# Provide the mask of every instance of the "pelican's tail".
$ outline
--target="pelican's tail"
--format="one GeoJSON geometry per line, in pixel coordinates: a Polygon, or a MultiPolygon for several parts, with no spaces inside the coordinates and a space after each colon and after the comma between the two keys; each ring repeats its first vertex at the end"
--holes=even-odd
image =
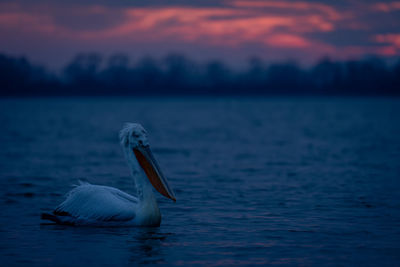
{"type": "Polygon", "coordinates": [[[41,215],[41,219],[44,220],[49,220],[59,224],[62,223],[58,217],[54,215],[47,213],[42,213],[41,215]]]}
{"type": "Polygon", "coordinates": [[[46,220],[48,220],[56,223],[57,224],[70,225],[74,225],[74,223],[70,216],[67,216],[63,214],[61,214],[63,216],[57,216],[60,214],[55,214],[43,213],[41,215],[41,219],[46,220]]]}

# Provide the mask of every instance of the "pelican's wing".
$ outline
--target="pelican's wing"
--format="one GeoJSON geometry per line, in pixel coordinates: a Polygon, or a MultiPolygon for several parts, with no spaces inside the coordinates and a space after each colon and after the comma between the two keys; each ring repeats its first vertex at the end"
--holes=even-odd
{"type": "Polygon", "coordinates": [[[135,209],[138,202],[137,198],[112,187],[93,185],[85,183],[87,184],[82,184],[70,191],[65,201],[56,208],[53,213],[61,223],[78,224],[93,224],[107,222],[112,222],[116,223],[121,222],[126,222],[134,219],[135,215],[135,209]]]}

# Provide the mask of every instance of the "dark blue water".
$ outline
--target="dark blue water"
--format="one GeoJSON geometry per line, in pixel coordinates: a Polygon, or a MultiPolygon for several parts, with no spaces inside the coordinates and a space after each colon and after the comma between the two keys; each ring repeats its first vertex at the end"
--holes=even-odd
{"type": "Polygon", "coordinates": [[[0,243],[0,265],[70,266],[76,264],[111,265],[153,264],[182,265],[248,265],[263,264],[286,265],[382,265],[391,266],[400,264],[400,99],[393,99],[213,99],[99,99],[16,99],[0,100],[0,243]],[[99,228],[41,225],[40,214],[52,210],[79,179],[93,183],[113,186],[130,193],[135,191],[118,142],[118,134],[123,122],[141,122],[147,130],[154,153],[177,196],[176,204],[157,194],[163,218],[160,228],[99,228]]]}

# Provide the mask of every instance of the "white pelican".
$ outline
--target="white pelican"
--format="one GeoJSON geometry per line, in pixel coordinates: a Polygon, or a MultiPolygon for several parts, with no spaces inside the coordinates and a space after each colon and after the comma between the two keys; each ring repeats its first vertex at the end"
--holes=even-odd
{"type": "Polygon", "coordinates": [[[53,212],[53,214],[43,213],[42,219],[50,220],[58,224],[79,225],[104,226],[159,226],[161,221],[161,216],[156,199],[153,193],[152,186],[160,193],[166,197],[176,201],[174,194],[168,184],[151,152],[148,141],[146,132],[140,124],[134,123],[126,123],[120,133],[120,142],[131,170],[131,174],[135,182],[137,190],[137,197],[128,194],[112,187],[82,183],[69,192],[65,201],[60,204],[53,212]]]}

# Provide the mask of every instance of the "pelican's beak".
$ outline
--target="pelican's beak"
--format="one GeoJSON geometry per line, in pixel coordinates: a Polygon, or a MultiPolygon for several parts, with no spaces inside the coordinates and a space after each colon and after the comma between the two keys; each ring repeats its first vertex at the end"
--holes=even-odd
{"type": "Polygon", "coordinates": [[[149,146],[148,145],[144,146],[137,146],[139,147],[132,149],[140,165],[143,169],[154,188],[161,194],[166,197],[172,199],[175,203],[176,199],[175,196],[166,179],[163,175],[155,159],[154,158],[149,146]]]}

